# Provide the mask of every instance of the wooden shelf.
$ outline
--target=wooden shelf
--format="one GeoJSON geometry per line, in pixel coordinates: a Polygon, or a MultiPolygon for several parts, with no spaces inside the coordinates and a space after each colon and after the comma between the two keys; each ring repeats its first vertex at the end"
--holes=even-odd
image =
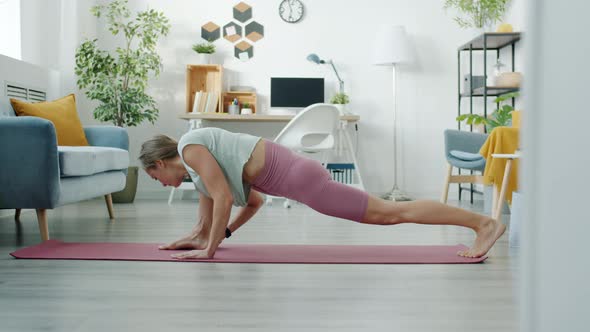
{"type": "Polygon", "coordinates": [[[228,108],[235,98],[237,98],[240,108],[247,102],[255,115],[257,108],[257,99],[256,92],[236,91],[228,91],[222,93],[221,104],[221,109],[223,113],[229,113],[228,108]]]}
{"type": "Polygon", "coordinates": [[[210,93],[216,93],[218,97],[217,107],[215,108],[215,112],[220,112],[222,109],[222,97],[221,99],[223,76],[223,67],[220,65],[187,65],[186,76],[186,113],[191,113],[193,106],[196,92],[203,91],[210,93]]]}

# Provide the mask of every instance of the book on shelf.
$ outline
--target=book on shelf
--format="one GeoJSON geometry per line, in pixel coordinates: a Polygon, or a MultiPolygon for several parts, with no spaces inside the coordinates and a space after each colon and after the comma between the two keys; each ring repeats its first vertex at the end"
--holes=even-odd
{"type": "Polygon", "coordinates": [[[199,111],[199,103],[201,100],[201,92],[203,91],[199,91],[195,92],[195,99],[193,103],[193,109],[191,113],[198,113],[199,111]]]}
{"type": "Polygon", "coordinates": [[[208,104],[206,108],[206,112],[213,113],[215,113],[219,99],[218,93],[214,92],[209,93],[208,104]]]}
{"type": "Polygon", "coordinates": [[[195,94],[194,101],[192,109],[192,113],[212,113],[216,112],[217,106],[218,101],[219,103],[219,97],[218,93],[214,91],[210,92],[202,91],[197,91],[195,94]]]}

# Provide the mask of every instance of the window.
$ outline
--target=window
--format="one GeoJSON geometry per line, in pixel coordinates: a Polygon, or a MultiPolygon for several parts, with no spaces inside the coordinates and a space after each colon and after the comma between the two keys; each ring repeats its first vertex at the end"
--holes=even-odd
{"type": "Polygon", "coordinates": [[[0,0],[0,54],[21,60],[21,45],[20,4],[20,0],[0,0]]]}

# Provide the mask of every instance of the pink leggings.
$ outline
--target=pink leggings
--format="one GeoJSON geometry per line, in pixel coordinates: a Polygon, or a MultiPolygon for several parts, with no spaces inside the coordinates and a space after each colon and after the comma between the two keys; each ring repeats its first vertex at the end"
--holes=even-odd
{"type": "Polygon", "coordinates": [[[361,222],[364,217],[367,208],[369,196],[366,192],[332,180],[329,172],[317,161],[300,156],[287,148],[278,144],[265,140],[265,168],[252,184],[253,189],[269,195],[285,197],[305,204],[317,211],[324,214],[340,218],[361,222]]]}

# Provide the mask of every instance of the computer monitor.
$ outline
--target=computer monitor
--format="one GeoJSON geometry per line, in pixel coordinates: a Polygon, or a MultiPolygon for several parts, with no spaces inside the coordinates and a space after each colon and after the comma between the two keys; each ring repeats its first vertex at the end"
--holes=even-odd
{"type": "Polygon", "coordinates": [[[316,103],[324,103],[324,78],[300,78],[278,77],[271,77],[271,97],[270,106],[273,107],[298,108],[303,108],[316,103]]]}

